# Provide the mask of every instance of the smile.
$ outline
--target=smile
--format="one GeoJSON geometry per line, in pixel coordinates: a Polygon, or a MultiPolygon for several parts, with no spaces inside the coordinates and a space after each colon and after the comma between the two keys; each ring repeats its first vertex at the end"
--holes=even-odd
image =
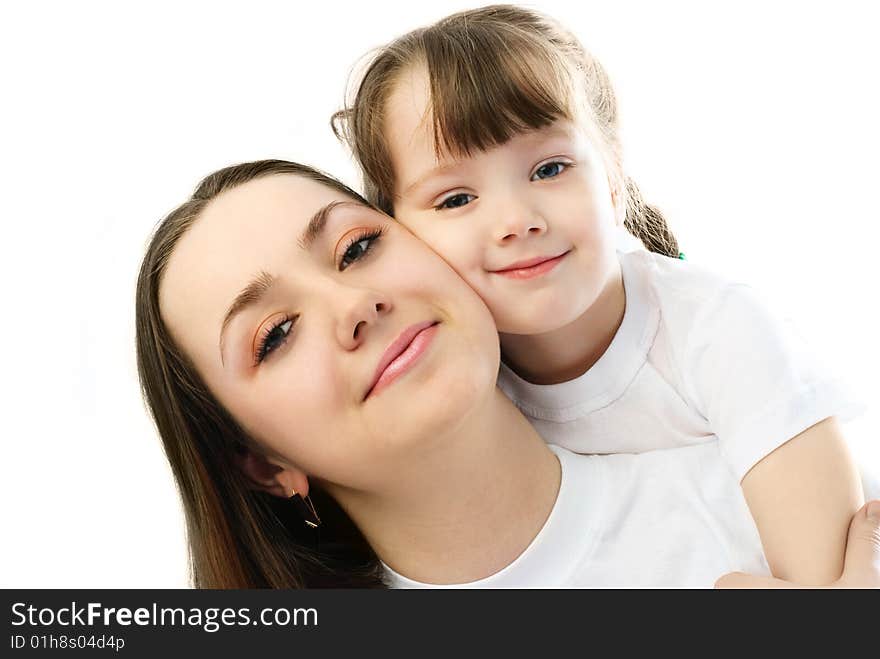
{"type": "Polygon", "coordinates": [[[375,395],[411,369],[425,352],[431,343],[437,331],[438,321],[429,321],[412,325],[403,331],[397,339],[390,344],[381,357],[374,375],[372,382],[363,400],[375,395]]]}
{"type": "Polygon", "coordinates": [[[537,277],[553,270],[567,255],[571,251],[569,250],[555,257],[538,257],[514,263],[503,269],[492,271],[494,274],[498,274],[513,279],[529,279],[537,277]]]}

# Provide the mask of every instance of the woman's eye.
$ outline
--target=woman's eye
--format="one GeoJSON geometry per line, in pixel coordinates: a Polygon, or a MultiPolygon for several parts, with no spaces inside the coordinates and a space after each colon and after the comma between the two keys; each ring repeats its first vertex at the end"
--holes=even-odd
{"type": "Polygon", "coordinates": [[[459,193],[445,199],[439,205],[435,206],[435,210],[439,210],[452,209],[462,207],[470,203],[476,197],[473,195],[465,193],[459,193]]]}
{"type": "Polygon", "coordinates": [[[375,243],[382,236],[384,229],[376,229],[366,234],[362,234],[351,241],[345,249],[340,258],[337,268],[341,271],[347,268],[351,264],[364,258],[373,248],[375,243]]]}
{"type": "Polygon", "coordinates": [[[264,333],[260,341],[255,360],[257,364],[261,363],[269,354],[279,347],[284,344],[288,337],[293,323],[293,319],[287,318],[264,333]]]}
{"type": "Polygon", "coordinates": [[[553,178],[561,174],[568,165],[566,163],[558,162],[550,162],[538,167],[530,180],[537,180],[553,178]]]}
{"type": "Polygon", "coordinates": [[[369,249],[371,240],[365,238],[356,242],[347,248],[341,260],[341,266],[346,267],[366,254],[369,249]]]}

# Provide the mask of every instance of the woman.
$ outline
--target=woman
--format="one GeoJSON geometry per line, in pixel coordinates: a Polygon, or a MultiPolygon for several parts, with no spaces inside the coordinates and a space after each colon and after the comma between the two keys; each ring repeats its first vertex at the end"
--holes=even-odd
{"type": "Polygon", "coordinates": [[[204,180],[192,198],[164,219],[150,244],[137,284],[138,364],[142,385],[184,500],[195,586],[227,588],[463,584],[480,586],[709,585],[723,573],[738,568],[766,573],[760,543],[738,488],[710,445],[634,456],[579,456],[547,445],[495,385],[499,361],[498,337],[488,311],[477,295],[429,248],[340,183],[306,167],[281,161],[264,161],[226,168],[204,180]],[[315,508],[296,507],[283,500],[313,499],[315,508]],[[632,486],[651,482],[650,493],[632,486]]]}

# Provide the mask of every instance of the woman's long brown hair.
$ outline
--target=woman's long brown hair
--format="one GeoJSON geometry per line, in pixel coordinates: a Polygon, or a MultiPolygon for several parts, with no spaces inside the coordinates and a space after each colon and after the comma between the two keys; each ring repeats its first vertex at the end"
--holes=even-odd
{"type": "Polygon", "coordinates": [[[210,392],[188,358],[174,343],[160,315],[159,291],[167,263],[180,238],[186,233],[212,199],[227,190],[260,177],[283,174],[309,178],[366,204],[362,197],[332,177],[304,165],[280,160],[265,160],[232,166],[211,174],[200,183],[190,199],[166,216],[154,231],[142,263],[136,286],[136,343],[138,372],[143,396],[155,422],[182,499],[186,527],[192,586],[201,588],[383,587],[381,564],[353,523],[332,498],[313,485],[310,493],[323,521],[317,532],[306,527],[289,502],[250,487],[235,458],[245,449],[260,449],[210,392]]]}
{"type": "Polygon", "coordinates": [[[415,30],[380,48],[353,85],[347,107],[334,114],[330,122],[336,135],[349,145],[362,171],[366,199],[392,216],[395,184],[390,152],[384,138],[387,100],[401,74],[415,66],[427,67],[436,151],[460,155],[502,144],[518,133],[546,126],[559,119],[585,118],[605,154],[620,199],[625,203],[625,227],[651,251],[678,258],[679,246],[661,213],[644,201],[635,183],[623,173],[616,98],[608,76],[597,60],[586,51],[576,37],[552,19],[534,11],[510,5],[495,5],[453,14],[428,27],[415,30]]]}

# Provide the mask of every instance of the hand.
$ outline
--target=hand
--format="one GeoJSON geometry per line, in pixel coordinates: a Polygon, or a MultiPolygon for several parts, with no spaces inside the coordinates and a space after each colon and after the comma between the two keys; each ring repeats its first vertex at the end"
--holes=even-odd
{"type": "MultiPolygon", "coordinates": [[[[854,516],[850,526],[846,550],[844,571],[837,581],[821,588],[880,588],[880,500],[874,500],[866,503],[854,516]]],[[[802,588],[803,586],[772,577],[757,576],[741,573],[730,573],[721,577],[715,584],[716,589],[764,588],[802,588]]]]}

